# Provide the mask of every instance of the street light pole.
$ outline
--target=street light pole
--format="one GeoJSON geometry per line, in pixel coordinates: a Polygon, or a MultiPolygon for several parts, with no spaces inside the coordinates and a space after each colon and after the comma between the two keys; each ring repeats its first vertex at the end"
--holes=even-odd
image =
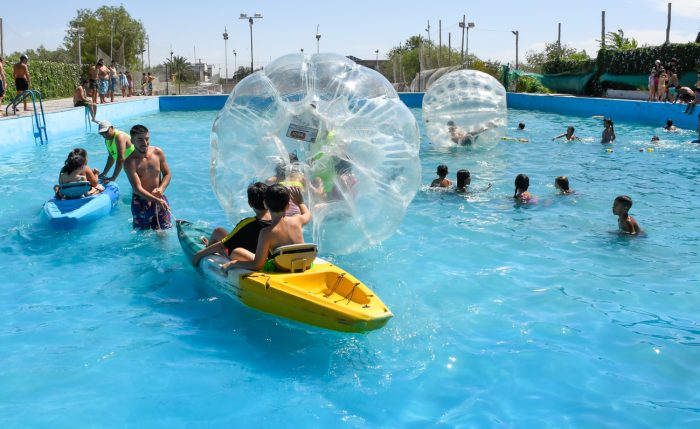
{"type": "Polygon", "coordinates": [[[227,43],[229,36],[227,32],[227,28],[225,26],[225,30],[223,34],[223,38],[225,43],[225,75],[226,73],[225,79],[228,80],[228,72],[227,51],[228,53],[227,47],[227,43]]]}
{"type": "Polygon", "coordinates": [[[321,25],[317,25],[317,29],[315,37],[317,42],[317,54],[319,53],[320,45],[320,41],[321,35],[319,32],[319,26],[321,25]]]}
{"type": "Polygon", "coordinates": [[[470,64],[469,57],[469,38],[468,33],[469,35],[469,29],[475,27],[475,23],[473,22],[468,22],[466,28],[466,54],[467,68],[468,68],[470,64]]]}
{"type": "Polygon", "coordinates": [[[237,70],[237,54],[236,50],[233,50],[234,58],[234,81],[236,76],[237,70]]]}
{"type": "Polygon", "coordinates": [[[379,49],[375,50],[376,58],[375,66],[375,70],[379,71],[378,70],[378,56],[379,50],[377,50],[379,49]]]}
{"type": "Polygon", "coordinates": [[[251,74],[253,73],[254,69],[253,40],[253,25],[254,19],[262,19],[263,17],[261,13],[255,13],[254,15],[250,16],[244,13],[240,13],[239,19],[247,19],[250,25],[250,29],[251,51],[251,74]]]}
{"type": "Polygon", "coordinates": [[[110,33],[110,64],[113,60],[113,40],[114,24],[114,20],[113,18],[111,22],[110,33]]]}
{"type": "Polygon", "coordinates": [[[148,67],[149,71],[151,70],[151,66],[150,51],[150,38],[151,37],[147,36],[146,41],[147,41],[148,59],[148,67]]]}
{"type": "Polygon", "coordinates": [[[428,59],[427,64],[428,68],[430,65],[430,47],[431,43],[430,28],[430,24],[428,19],[427,23],[427,27],[425,30],[427,33],[428,37],[428,41],[427,58],[428,59]]]}
{"type": "Polygon", "coordinates": [[[519,38],[519,31],[513,31],[511,32],[515,35],[516,47],[516,54],[515,69],[518,70],[519,68],[518,52],[519,38]]]}
{"type": "Polygon", "coordinates": [[[81,38],[84,33],[85,28],[81,27],[72,27],[70,30],[71,32],[76,33],[77,37],[78,59],[78,63],[80,67],[82,67],[81,48],[81,38]]]}

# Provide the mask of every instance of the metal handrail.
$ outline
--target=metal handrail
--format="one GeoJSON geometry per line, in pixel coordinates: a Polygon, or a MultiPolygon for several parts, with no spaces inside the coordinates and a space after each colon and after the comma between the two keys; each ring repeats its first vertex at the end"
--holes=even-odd
{"type": "Polygon", "coordinates": [[[10,106],[13,110],[13,114],[16,114],[17,106],[27,98],[31,96],[33,109],[33,120],[32,124],[33,128],[33,133],[35,140],[39,138],[41,144],[44,144],[48,142],[45,117],[43,106],[43,103],[40,91],[36,90],[29,90],[25,90],[14,98],[11,103],[6,106],[6,116],[9,111],[10,106]],[[37,112],[36,105],[36,100],[38,97],[40,109],[38,114],[37,112]],[[41,116],[41,122],[39,116],[39,112],[41,116]]]}

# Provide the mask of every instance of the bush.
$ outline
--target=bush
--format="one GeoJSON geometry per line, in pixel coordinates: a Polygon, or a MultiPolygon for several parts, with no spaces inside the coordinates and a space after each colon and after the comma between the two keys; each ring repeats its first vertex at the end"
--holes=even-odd
{"type": "Polygon", "coordinates": [[[597,63],[599,68],[602,72],[621,75],[626,74],[648,74],[657,59],[661,60],[665,65],[672,57],[678,59],[678,72],[692,71],[700,68],[700,43],[688,43],[686,44],[673,44],[639,48],[626,51],[619,51],[607,49],[598,51],[597,63]]]}
{"type": "Polygon", "coordinates": [[[551,93],[551,91],[547,88],[537,79],[533,77],[527,76],[523,76],[518,78],[516,82],[516,92],[533,93],[551,93]]]}
{"type": "MultiPolygon", "coordinates": [[[[43,61],[30,61],[29,70],[32,85],[32,89],[39,90],[43,99],[60,98],[71,97],[76,87],[79,83],[80,73],[80,69],[78,65],[43,61]]],[[[5,73],[8,79],[7,90],[3,104],[6,104],[16,97],[16,92],[12,75],[12,68],[19,58],[7,58],[5,62],[5,73]]]]}

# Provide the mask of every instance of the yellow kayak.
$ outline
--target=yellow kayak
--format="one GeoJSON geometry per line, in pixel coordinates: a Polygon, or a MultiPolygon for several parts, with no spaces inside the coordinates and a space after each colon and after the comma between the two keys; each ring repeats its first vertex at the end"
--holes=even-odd
{"type": "MultiPolygon", "coordinates": [[[[393,315],[384,303],[365,285],[345,270],[317,257],[313,261],[311,267],[302,272],[256,272],[234,269],[224,273],[219,266],[228,261],[227,257],[215,254],[206,257],[201,260],[198,270],[214,289],[258,310],[292,320],[332,330],[347,332],[364,332],[380,328],[386,324],[393,315]]],[[[189,261],[193,255],[204,247],[200,238],[210,236],[211,231],[186,221],[178,220],[177,225],[179,241],[189,261]]]]}

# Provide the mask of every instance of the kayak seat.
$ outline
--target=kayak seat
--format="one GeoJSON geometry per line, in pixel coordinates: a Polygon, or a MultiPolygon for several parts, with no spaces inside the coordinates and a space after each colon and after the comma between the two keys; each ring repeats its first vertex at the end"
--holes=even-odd
{"type": "Polygon", "coordinates": [[[273,251],[272,257],[277,268],[284,271],[295,272],[303,272],[310,268],[318,253],[316,244],[310,243],[305,243],[299,244],[281,246],[273,251]]]}
{"type": "Polygon", "coordinates": [[[85,181],[81,181],[77,182],[72,182],[58,185],[58,189],[61,195],[65,196],[67,198],[80,198],[89,192],[92,188],[89,182],[85,181]]]}

